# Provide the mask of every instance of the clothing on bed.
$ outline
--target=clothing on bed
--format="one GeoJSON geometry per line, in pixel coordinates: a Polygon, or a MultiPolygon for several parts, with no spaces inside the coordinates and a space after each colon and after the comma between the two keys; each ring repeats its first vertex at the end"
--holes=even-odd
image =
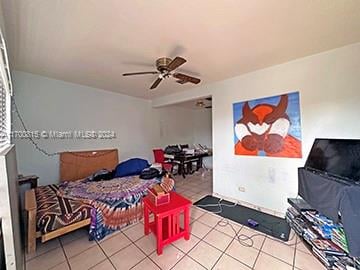
{"type": "Polygon", "coordinates": [[[54,185],[40,186],[35,189],[35,193],[37,204],[37,230],[45,234],[68,225],[78,222],[85,219],[90,218],[90,214],[92,207],[79,201],[73,201],[57,195],[57,192],[59,188],[58,186],[53,184],[54,185]]]}
{"type": "Polygon", "coordinates": [[[97,181],[106,180],[110,180],[114,178],[114,175],[115,171],[110,171],[106,169],[101,169],[85,179],[88,181],[97,181]]]}
{"type": "Polygon", "coordinates": [[[95,182],[87,181],[82,181],[66,182],[60,185],[58,195],[68,199],[77,200],[90,205],[93,207],[91,211],[90,239],[100,240],[110,233],[139,220],[142,216],[143,212],[142,199],[146,194],[148,189],[155,184],[160,182],[160,179],[143,180],[136,176],[131,177],[117,178],[111,180],[95,182]]]}

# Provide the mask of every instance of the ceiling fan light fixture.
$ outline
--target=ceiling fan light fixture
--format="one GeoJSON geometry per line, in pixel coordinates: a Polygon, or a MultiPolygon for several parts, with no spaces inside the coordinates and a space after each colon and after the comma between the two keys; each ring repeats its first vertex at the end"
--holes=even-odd
{"type": "Polygon", "coordinates": [[[205,105],[204,101],[200,100],[199,99],[196,103],[196,106],[199,107],[204,107],[205,105]]]}

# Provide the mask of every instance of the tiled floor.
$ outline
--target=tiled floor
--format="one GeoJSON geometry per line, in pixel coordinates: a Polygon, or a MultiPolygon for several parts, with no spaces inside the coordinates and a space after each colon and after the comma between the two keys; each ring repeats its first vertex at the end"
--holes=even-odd
{"type": "MultiPolygon", "coordinates": [[[[182,270],[213,269],[220,270],[225,269],[254,270],[293,270],[308,270],[325,269],[309,252],[303,244],[294,236],[292,240],[285,244],[274,240],[268,236],[260,234],[251,229],[232,223],[232,228],[228,225],[224,227],[217,223],[223,219],[218,216],[193,206],[191,216],[192,235],[189,241],[180,240],[164,248],[164,255],[158,256],[155,250],[155,239],[152,235],[144,236],[142,223],[137,223],[98,242],[88,242],[86,230],[79,230],[72,233],[38,246],[36,255],[27,256],[27,270],[42,270],[46,269],[59,270],[66,270],[70,269],[79,270],[85,269],[110,270],[124,270],[128,269],[141,270],[152,270],[165,269],[182,270]],[[244,247],[235,237],[234,229],[239,234],[250,236],[256,234],[253,238],[254,243],[253,247],[244,247]]],[[[212,187],[211,180],[211,171],[204,174],[198,173],[183,179],[177,177],[177,192],[181,193],[195,202],[206,194],[211,194],[212,187]]]]}

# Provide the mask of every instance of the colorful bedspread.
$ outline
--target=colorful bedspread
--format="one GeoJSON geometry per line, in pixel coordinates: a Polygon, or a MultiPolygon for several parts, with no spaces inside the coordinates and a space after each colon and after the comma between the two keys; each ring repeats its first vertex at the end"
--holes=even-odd
{"type": "Polygon", "coordinates": [[[94,182],[86,181],[80,181],[66,182],[60,185],[58,195],[69,199],[81,201],[92,206],[91,213],[91,222],[89,234],[92,241],[93,239],[100,240],[109,234],[141,219],[143,212],[142,198],[146,195],[147,189],[155,184],[160,182],[161,179],[143,180],[136,176],[131,177],[117,178],[111,180],[94,182]]]}

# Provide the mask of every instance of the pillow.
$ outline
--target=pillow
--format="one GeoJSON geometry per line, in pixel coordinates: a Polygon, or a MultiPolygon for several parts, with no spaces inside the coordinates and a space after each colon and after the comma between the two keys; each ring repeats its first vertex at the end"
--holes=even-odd
{"type": "Polygon", "coordinates": [[[125,161],[117,165],[115,169],[115,173],[114,178],[129,176],[138,175],[146,168],[150,166],[150,165],[147,160],[142,159],[138,158],[134,158],[125,161]]]}

